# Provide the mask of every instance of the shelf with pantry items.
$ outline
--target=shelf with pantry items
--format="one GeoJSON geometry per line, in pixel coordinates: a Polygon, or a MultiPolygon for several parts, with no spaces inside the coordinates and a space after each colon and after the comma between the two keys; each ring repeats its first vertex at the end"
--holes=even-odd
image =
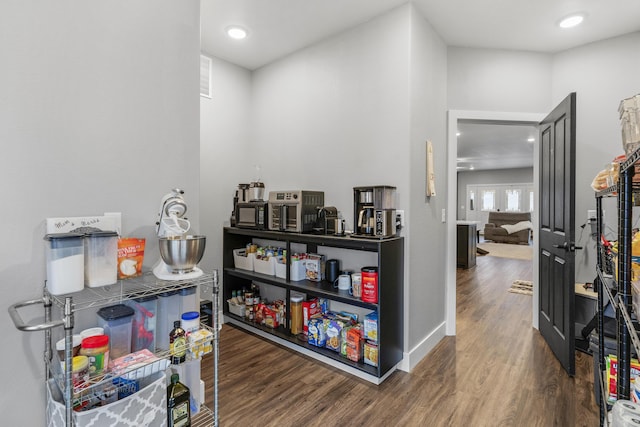
{"type": "Polygon", "coordinates": [[[98,288],[86,288],[81,291],[62,295],[51,295],[45,287],[43,298],[15,304],[8,309],[15,325],[20,331],[45,331],[45,362],[47,382],[47,418],[52,426],[94,425],[96,418],[116,419],[143,425],[165,425],[167,420],[167,372],[180,372],[180,382],[190,382],[192,400],[191,411],[191,425],[217,425],[218,303],[218,275],[216,271],[194,279],[184,280],[160,280],[150,273],[119,281],[115,284],[98,288]],[[158,302],[158,312],[147,304],[166,297],[167,303],[191,308],[178,318],[190,320],[181,352],[185,352],[184,363],[182,356],[178,359],[168,344],[159,343],[160,318],[164,318],[158,302]],[[213,382],[213,409],[205,406],[200,375],[202,356],[213,352],[214,375],[213,382]],[[79,311],[98,307],[96,318],[104,316],[106,324],[88,328],[74,335],[74,328],[79,311]],[[198,323],[198,314],[189,310],[199,310],[198,297],[200,288],[210,289],[214,297],[211,306],[211,324],[198,323]],[[43,303],[45,310],[45,324],[31,325],[23,322],[18,312],[21,307],[43,303]],[[128,413],[126,409],[132,399],[146,407],[144,413],[128,413]],[[60,327],[64,329],[64,336],[55,346],[52,331],[60,327]],[[152,325],[143,322],[145,317],[157,319],[159,324],[152,325]]]}
{"type": "MultiPolygon", "coordinates": [[[[640,150],[634,149],[615,159],[610,168],[613,172],[606,184],[610,186],[593,187],[596,191],[596,230],[598,255],[596,269],[597,277],[594,286],[598,291],[597,326],[598,354],[594,358],[594,372],[600,384],[600,392],[599,396],[601,425],[608,425],[610,405],[617,401],[630,399],[636,393],[633,385],[636,368],[631,361],[640,353],[640,341],[637,331],[639,327],[636,320],[631,316],[638,314],[639,284],[633,280],[638,275],[637,249],[640,235],[633,230],[633,219],[634,201],[640,194],[639,182],[640,150]],[[605,231],[603,200],[614,198],[617,205],[617,242],[608,242],[604,236],[605,231]],[[615,311],[615,319],[608,319],[615,324],[615,333],[606,335],[607,327],[605,312],[608,302],[615,311]],[[617,364],[615,368],[616,374],[608,375],[609,363],[607,359],[614,357],[617,364]],[[615,386],[608,383],[610,377],[615,382],[615,386]]],[[[594,183],[600,178],[602,172],[595,178],[594,183]]]]}
{"type": "Polygon", "coordinates": [[[403,358],[403,305],[404,239],[400,237],[376,240],[363,238],[330,236],[245,229],[225,227],[223,242],[223,311],[226,322],[379,385],[393,372],[403,358]],[[322,323],[329,334],[337,335],[341,345],[340,350],[315,341],[315,335],[308,335],[309,317],[304,317],[306,333],[291,330],[294,303],[291,298],[301,297],[304,305],[314,301],[323,308],[310,323],[312,328],[322,323]],[[256,324],[255,307],[266,308],[269,317],[256,324]],[[375,318],[375,330],[369,335],[365,334],[364,318],[375,318]],[[259,307],[250,299],[244,298],[246,291],[259,291],[259,307]],[[272,322],[271,315],[281,309],[275,329],[262,323],[272,322]],[[365,278],[360,277],[362,267],[370,267],[366,271],[365,278]],[[349,344],[347,354],[342,342],[349,344]],[[307,264],[313,265],[317,259],[317,267],[310,268],[307,264]],[[360,341],[355,338],[356,334],[362,335],[360,341]],[[370,282],[375,277],[375,288],[370,282]],[[364,286],[368,293],[362,294],[364,286]],[[257,270],[254,264],[259,261],[257,270]]]}

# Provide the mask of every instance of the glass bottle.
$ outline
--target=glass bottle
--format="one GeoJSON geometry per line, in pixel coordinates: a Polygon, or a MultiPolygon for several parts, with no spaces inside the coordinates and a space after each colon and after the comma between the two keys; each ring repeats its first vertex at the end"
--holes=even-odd
{"type": "Polygon", "coordinates": [[[172,364],[179,364],[184,362],[186,358],[186,352],[187,348],[186,335],[185,331],[181,327],[181,322],[182,321],[178,320],[174,322],[174,329],[169,333],[170,351],[171,356],[170,359],[172,364]]]}
{"type": "Polygon", "coordinates": [[[171,383],[167,389],[167,415],[168,427],[191,427],[190,418],[190,392],[188,388],[179,381],[179,374],[175,373],[171,375],[171,383]]]}

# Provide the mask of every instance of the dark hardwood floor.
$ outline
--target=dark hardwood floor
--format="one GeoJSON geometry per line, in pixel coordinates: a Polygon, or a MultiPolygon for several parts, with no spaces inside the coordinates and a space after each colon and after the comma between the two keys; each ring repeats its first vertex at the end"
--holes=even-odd
{"type": "MultiPolygon", "coordinates": [[[[383,384],[376,386],[238,329],[224,324],[221,332],[219,374],[219,418],[221,426],[543,426],[598,426],[598,410],[593,397],[592,357],[583,353],[576,352],[576,377],[567,376],[537,331],[531,327],[531,296],[507,292],[514,279],[531,280],[532,262],[484,256],[478,258],[476,267],[470,270],[458,270],[457,299],[457,336],[444,338],[410,373],[396,371],[383,384]]],[[[208,378],[212,369],[210,357],[204,364],[203,378],[208,378]]],[[[207,398],[212,399],[210,380],[207,384],[207,398]]]]}

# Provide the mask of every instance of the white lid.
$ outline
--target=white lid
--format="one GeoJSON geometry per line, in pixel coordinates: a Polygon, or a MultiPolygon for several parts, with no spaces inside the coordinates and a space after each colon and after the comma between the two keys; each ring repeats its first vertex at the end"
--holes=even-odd
{"type": "MultiPolygon", "coordinates": [[[[73,347],[75,347],[81,345],[82,338],[81,335],[73,335],[72,339],[73,345],[72,343],[73,347]]],[[[65,350],[65,338],[63,338],[57,342],[56,343],[56,349],[57,351],[61,351],[65,350]]]]}
{"type": "Polygon", "coordinates": [[[297,303],[302,302],[303,298],[302,296],[291,296],[290,300],[292,301],[290,302],[295,302],[297,303]]]}
{"type": "Polygon", "coordinates": [[[83,339],[92,336],[100,335],[104,335],[104,329],[101,327],[92,327],[94,328],[89,328],[84,330],[80,332],[80,336],[82,340],[83,339]]]}

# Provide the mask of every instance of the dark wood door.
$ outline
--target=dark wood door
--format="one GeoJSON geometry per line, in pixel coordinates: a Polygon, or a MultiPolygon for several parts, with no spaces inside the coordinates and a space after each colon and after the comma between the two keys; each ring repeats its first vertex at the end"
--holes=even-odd
{"type": "Polygon", "coordinates": [[[562,365],[570,376],[575,375],[575,332],[574,327],[575,261],[575,158],[576,94],[572,93],[567,97],[539,124],[540,144],[540,217],[538,234],[540,238],[539,253],[539,322],[540,332],[562,365]]]}

